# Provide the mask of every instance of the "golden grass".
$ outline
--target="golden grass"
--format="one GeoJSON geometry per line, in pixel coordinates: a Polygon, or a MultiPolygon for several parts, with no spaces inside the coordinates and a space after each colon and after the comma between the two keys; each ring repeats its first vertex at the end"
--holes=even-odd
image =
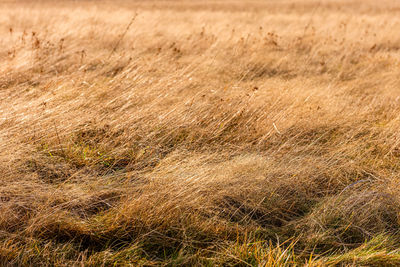
{"type": "Polygon", "coordinates": [[[399,239],[400,183],[400,60],[400,4],[394,1],[323,1],[301,0],[279,1],[175,1],[0,1],[0,196],[0,265],[34,266],[221,265],[253,266],[400,265],[399,239]]]}

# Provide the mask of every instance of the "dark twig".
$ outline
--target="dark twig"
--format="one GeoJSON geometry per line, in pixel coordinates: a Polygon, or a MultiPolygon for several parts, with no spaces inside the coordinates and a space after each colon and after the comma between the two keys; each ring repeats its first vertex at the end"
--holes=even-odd
{"type": "Polygon", "coordinates": [[[319,1],[317,5],[314,8],[312,12],[309,20],[304,29],[304,30],[303,34],[302,39],[304,38],[307,32],[307,31],[310,27],[313,20],[314,16],[316,12],[319,8],[321,5],[321,1],[319,1]]]}
{"type": "Polygon", "coordinates": [[[60,137],[58,131],[57,127],[55,122],[54,121],[54,126],[56,134],[56,136],[58,140],[59,145],[62,153],[63,157],[66,157],[66,154],[63,148],[60,137]]]}
{"type": "Polygon", "coordinates": [[[128,31],[131,26],[136,18],[138,14],[136,13],[132,18],[131,20],[125,29],[125,30],[114,47],[108,58],[108,59],[114,54],[121,42],[123,38],[124,38],[128,31]]]}

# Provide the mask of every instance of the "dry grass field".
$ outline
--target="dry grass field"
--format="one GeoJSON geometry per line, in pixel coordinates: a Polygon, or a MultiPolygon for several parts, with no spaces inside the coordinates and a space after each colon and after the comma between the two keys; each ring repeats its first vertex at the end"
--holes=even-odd
{"type": "Polygon", "coordinates": [[[400,2],[364,0],[266,0],[74,1],[31,1],[1,0],[0,8],[0,266],[192,266],[400,266],[400,2]]]}

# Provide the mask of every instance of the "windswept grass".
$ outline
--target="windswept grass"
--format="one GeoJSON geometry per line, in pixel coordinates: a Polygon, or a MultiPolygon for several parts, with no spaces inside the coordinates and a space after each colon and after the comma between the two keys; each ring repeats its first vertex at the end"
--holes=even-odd
{"type": "Polygon", "coordinates": [[[7,266],[147,266],[151,265],[244,266],[395,266],[400,265],[400,190],[400,104],[400,37],[400,5],[394,1],[317,1],[309,0],[279,1],[56,1],[0,1],[0,10],[0,265],[7,266]]]}

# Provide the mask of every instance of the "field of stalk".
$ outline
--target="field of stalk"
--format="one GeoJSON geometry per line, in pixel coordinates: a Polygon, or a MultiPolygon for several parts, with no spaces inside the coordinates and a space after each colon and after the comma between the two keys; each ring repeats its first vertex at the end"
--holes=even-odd
{"type": "Polygon", "coordinates": [[[0,0],[0,266],[325,266],[400,266],[400,2],[393,0],[298,0],[276,1],[271,0],[69,1],[0,0]]]}

